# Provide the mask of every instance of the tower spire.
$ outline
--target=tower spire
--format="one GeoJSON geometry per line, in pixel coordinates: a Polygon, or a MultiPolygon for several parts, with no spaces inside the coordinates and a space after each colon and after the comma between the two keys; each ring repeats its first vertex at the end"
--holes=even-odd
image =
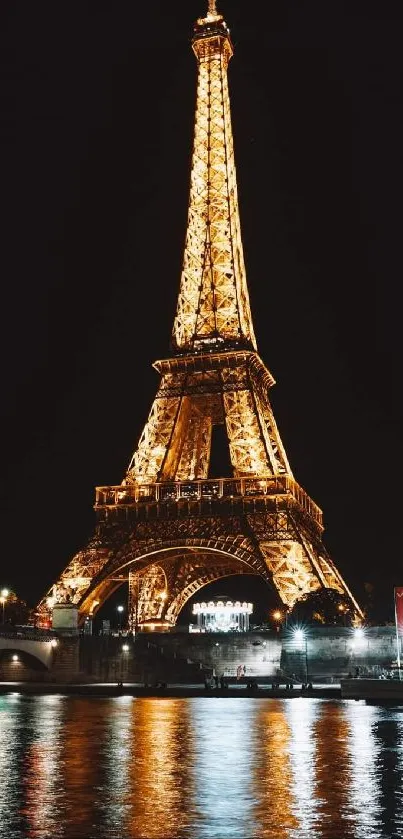
{"type": "Polygon", "coordinates": [[[195,24],[192,45],[198,64],[198,80],[187,231],[177,310],[173,328],[172,348],[180,354],[233,348],[256,349],[248,294],[241,236],[227,72],[227,67],[233,51],[229,30],[223,18],[217,11],[215,0],[209,0],[207,17],[198,19],[195,24]]]}

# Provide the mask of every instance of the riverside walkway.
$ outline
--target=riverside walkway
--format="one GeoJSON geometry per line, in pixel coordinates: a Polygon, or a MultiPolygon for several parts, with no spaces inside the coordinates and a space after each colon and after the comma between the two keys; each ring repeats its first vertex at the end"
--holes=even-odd
{"type": "Polygon", "coordinates": [[[314,684],[311,689],[303,688],[302,684],[295,684],[292,689],[281,686],[272,687],[266,684],[251,688],[244,684],[230,685],[226,688],[206,687],[200,684],[168,684],[161,686],[148,686],[138,683],[126,682],[117,684],[108,682],[102,683],[10,682],[0,682],[0,694],[17,693],[27,695],[42,695],[59,694],[71,696],[102,697],[126,696],[159,698],[163,697],[178,698],[204,697],[211,698],[296,698],[307,697],[314,698],[341,699],[341,691],[340,684],[314,684]]]}

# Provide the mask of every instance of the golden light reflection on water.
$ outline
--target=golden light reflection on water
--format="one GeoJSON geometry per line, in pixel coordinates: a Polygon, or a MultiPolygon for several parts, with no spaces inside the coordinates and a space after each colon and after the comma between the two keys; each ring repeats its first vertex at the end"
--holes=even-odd
{"type": "Polygon", "coordinates": [[[127,824],[123,835],[150,838],[166,836],[181,836],[191,824],[192,814],[192,788],[190,771],[193,750],[189,722],[190,704],[179,699],[138,699],[133,702],[131,724],[131,730],[133,734],[133,759],[130,766],[129,785],[130,792],[127,824]]]}
{"type": "Polygon", "coordinates": [[[262,837],[272,836],[274,825],[278,839],[288,839],[290,830],[298,826],[298,821],[293,812],[293,798],[292,789],[293,783],[290,753],[291,730],[284,709],[284,702],[274,699],[269,702],[260,702],[256,714],[254,726],[251,731],[252,750],[250,763],[256,799],[254,817],[258,826],[258,835],[262,837]],[[262,785],[262,778],[266,779],[262,785]]]}
{"type": "Polygon", "coordinates": [[[65,700],[65,709],[63,727],[63,740],[60,759],[61,770],[62,798],[60,802],[60,818],[63,823],[67,815],[71,826],[70,830],[75,839],[92,835],[93,830],[99,821],[99,811],[102,806],[103,795],[102,776],[103,771],[102,750],[105,737],[105,716],[109,716],[110,704],[108,700],[95,702],[91,699],[75,697],[73,701],[65,700]]]}
{"type": "Polygon", "coordinates": [[[348,746],[350,731],[342,702],[324,702],[320,703],[320,712],[317,716],[313,729],[313,736],[316,747],[316,804],[320,828],[320,835],[346,839],[355,839],[354,824],[347,813],[348,805],[348,788],[351,778],[351,767],[348,746]]]}
{"type": "Polygon", "coordinates": [[[123,697],[104,699],[0,696],[0,839],[87,839],[91,836],[100,839],[252,839],[389,839],[403,835],[403,708],[388,709],[357,703],[304,699],[235,698],[155,699],[123,697]]]}

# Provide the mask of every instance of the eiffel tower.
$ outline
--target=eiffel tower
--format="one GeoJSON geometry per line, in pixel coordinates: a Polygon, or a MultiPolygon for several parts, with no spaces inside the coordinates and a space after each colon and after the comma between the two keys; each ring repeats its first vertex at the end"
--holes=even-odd
{"type": "Polygon", "coordinates": [[[78,605],[80,623],[94,614],[121,583],[129,582],[129,615],[131,628],[171,629],[186,601],[206,584],[229,575],[256,574],[277,591],[280,601],[290,609],[305,594],[331,588],[340,593],[358,622],[364,615],[324,547],[322,512],[294,479],[275,421],[267,392],[275,381],[258,354],[251,316],[242,246],[227,75],[227,68],[234,51],[229,31],[213,0],[209,0],[206,16],[195,21],[192,46],[199,66],[187,230],[177,309],[173,327],[170,356],[153,364],[161,379],[149,416],[121,485],[96,488],[96,530],[88,545],[74,557],[38,605],[38,622],[47,621],[56,602],[70,602],[78,605]],[[219,479],[209,476],[213,433],[218,426],[222,428],[231,469],[219,479]]]}

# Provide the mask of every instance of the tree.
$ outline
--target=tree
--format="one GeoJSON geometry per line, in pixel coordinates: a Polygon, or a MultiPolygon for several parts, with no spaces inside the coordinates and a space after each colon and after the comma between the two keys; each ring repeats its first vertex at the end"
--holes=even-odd
{"type": "Polygon", "coordinates": [[[323,589],[307,594],[296,603],[291,612],[290,619],[296,622],[305,622],[326,625],[332,625],[351,626],[354,616],[354,610],[351,603],[344,595],[333,589],[323,589]]]}
{"type": "Polygon", "coordinates": [[[28,623],[29,615],[29,609],[25,601],[21,599],[12,591],[10,591],[7,596],[4,611],[5,624],[15,625],[28,623]]]}

